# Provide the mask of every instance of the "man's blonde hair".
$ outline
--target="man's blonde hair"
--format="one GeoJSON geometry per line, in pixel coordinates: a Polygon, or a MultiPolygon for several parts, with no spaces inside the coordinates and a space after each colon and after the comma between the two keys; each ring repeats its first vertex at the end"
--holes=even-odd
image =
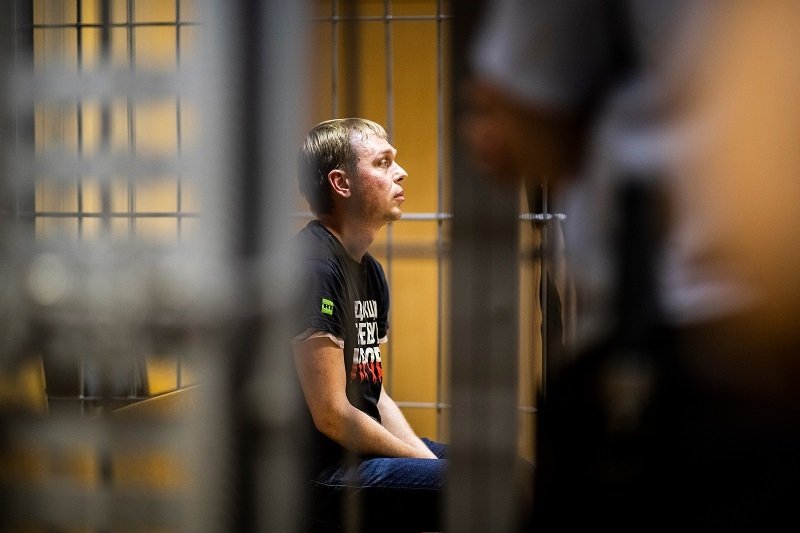
{"type": "Polygon", "coordinates": [[[308,133],[298,153],[298,180],[300,190],[307,200],[314,215],[331,212],[332,204],[327,178],[328,174],[336,169],[354,173],[358,159],[353,144],[354,138],[362,141],[372,136],[388,140],[387,132],[380,124],[367,119],[354,117],[327,120],[316,125],[308,133]]]}

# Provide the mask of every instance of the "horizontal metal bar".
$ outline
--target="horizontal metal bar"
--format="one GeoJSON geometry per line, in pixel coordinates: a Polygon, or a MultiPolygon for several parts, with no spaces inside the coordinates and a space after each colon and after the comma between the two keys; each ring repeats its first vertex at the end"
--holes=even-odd
{"type": "Polygon", "coordinates": [[[67,403],[69,402],[76,403],[74,402],[103,401],[107,400],[122,401],[141,401],[152,398],[152,396],[136,394],[125,395],[119,394],[108,396],[81,395],[83,396],[60,396],[48,395],[47,397],[48,401],[55,401],[67,403]]]}
{"type": "Polygon", "coordinates": [[[356,15],[348,16],[344,16],[336,15],[328,17],[313,17],[309,20],[316,22],[331,22],[354,21],[361,22],[415,21],[432,21],[449,20],[454,17],[451,15],[438,14],[428,15],[392,15],[376,15],[360,16],[356,15]]]}
{"type": "MultiPolygon", "coordinates": [[[[444,212],[413,212],[409,213],[404,213],[399,221],[422,221],[451,220],[454,214],[444,212]]],[[[563,220],[567,218],[565,214],[561,213],[532,213],[528,212],[519,214],[520,220],[527,221],[535,220],[538,221],[550,221],[554,219],[563,220]]],[[[309,211],[300,211],[293,214],[293,218],[304,218],[311,219],[315,216],[309,211]]]]}
{"type": "Polygon", "coordinates": [[[129,212],[113,212],[109,213],[91,212],[59,211],[35,211],[18,213],[18,217],[31,218],[102,218],[106,217],[117,218],[200,218],[202,214],[191,212],[145,212],[141,211],[129,212]]]}
{"type": "Polygon", "coordinates": [[[68,101],[73,103],[78,100],[86,102],[95,99],[116,99],[129,98],[135,101],[145,101],[160,97],[173,97],[179,94],[188,94],[191,89],[190,81],[178,71],[134,70],[126,68],[113,67],[91,70],[75,71],[53,68],[37,72],[17,72],[14,78],[13,93],[13,104],[24,105],[45,100],[49,102],[60,101],[68,101]]]}
{"type": "Polygon", "coordinates": [[[562,213],[523,213],[519,215],[521,220],[529,221],[533,220],[540,221],[550,221],[554,219],[561,220],[566,220],[566,215],[562,213]]]}
{"type": "MultiPolygon", "coordinates": [[[[450,15],[435,15],[392,15],[350,16],[313,17],[308,20],[315,22],[331,22],[354,21],[362,22],[415,21],[432,21],[449,20],[454,18],[450,15]]],[[[107,25],[112,28],[159,27],[202,26],[201,22],[181,21],[146,21],[142,22],[113,22],[107,25]]],[[[18,26],[16,30],[45,29],[100,29],[105,26],[101,23],[74,22],[76,23],[39,23],[18,26]]]]}
{"type": "MultiPolygon", "coordinates": [[[[105,26],[101,23],[94,23],[76,22],[74,23],[35,23],[31,25],[19,25],[16,30],[43,29],[100,29],[105,26]]],[[[115,28],[148,27],[152,27],[156,26],[161,27],[196,26],[202,26],[201,22],[181,21],[146,21],[144,22],[115,22],[108,24],[108,27],[115,28]]]]}
{"type": "MultiPolygon", "coordinates": [[[[129,218],[140,217],[153,217],[166,218],[170,217],[183,218],[200,218],[203,214],[195,212],[145,212],[141,211],[129,212],[114,212],[107,214],[96,212],[58,211],[35,211],[33,212],[19,212],[18,216],[23,217],[76,218],[99,218],[104,216],[129,218]]],[[[439,214],[431,213],[411,213],[403,216],[401,220],[418,221],[452,220],[452,214],[444,213],[439,214]]],[[[519,216],[520,220],[527,221],[532,219],[550,221],[554,219],[563,220],[567,217],[562,214],[538,214],[524,213],[519,216]]],[[[304,218],[299,215],[294,216],[304,218]]]]}
{"type": "Polygon", "coordinates": [[[422,221],[441,220],[449,220],[453,218],[453,215],[450,213],[439,212],[441,213],[433,212],[419,212],[415,213],[404,213],[401,218],[401,220],[418,220],[422,221]]]}
{"type": "Polygon", "coordinates": [[[163,180],[165,176],[173,176],[181,175],[184,180],[191,175],[184,160],[171,156],[160,157],[156,156],[146,157],[140,154],[122,153],[103,153],[91,156],[52,151],[44,154],[19,153],[13,163],[13,170],[16,175],[22,178],[45,177],[52,182],[71,182],[79,177],[105,182],[122,177],[144,182],[151,180],[163,180]]]}
{"type": "Polygon", "coordinates": [[[447,403],[425,402],[401,401],[394,400],[399,407],[409,408],[430,409],[440,408],[443,409],[448,409],[452,406],[447,403]]]}
{"type": "MultiPolygon", "coordinates": [[[[451,408],[451,404],[446,403],[426,402],[400,401],[395,400],[395,402],[400,408],[419,409],[447,409],[451,408]]],[[[518,406],[517,409],[522,412],[527,413],[536,413],[538,408],[531,406],[518,406]]]]}

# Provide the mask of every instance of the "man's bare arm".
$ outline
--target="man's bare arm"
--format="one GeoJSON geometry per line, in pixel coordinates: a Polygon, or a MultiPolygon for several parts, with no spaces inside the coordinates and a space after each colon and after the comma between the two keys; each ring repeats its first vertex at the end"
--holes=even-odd
{"type": "Polygon", "coordinates": [[[302,388],[316,428],[331,439],[355,453],[391,457],[407,457],[412,458],[429,457],[429,450],[423,451],[393,434],[371,417],[351,405],[346,396],[346,379],[343,350],[327,337],[315,337],[293,344],[293,353],[302,388]]]}
{"type": "Polygon", "coordinates": [[[424,443],[415,433],[397,405],[383,388],[378,404],[378,408],[381,416],[383,426],[396,437],[417,449],[422,456],[429,458],[435,459],[436,457],[424,443]]]}

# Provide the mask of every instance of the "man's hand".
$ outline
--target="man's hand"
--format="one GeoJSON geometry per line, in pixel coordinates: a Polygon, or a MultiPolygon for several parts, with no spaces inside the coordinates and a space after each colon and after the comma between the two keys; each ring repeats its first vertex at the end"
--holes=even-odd
{"type": "Polygon", "coordinates": [[[424,443],[415,433],[394,401],[383,388],[378,406],[381,416],[383,426],[396,437],[414,447],[421,454],[417,457],[435,459],[437,458],[424,443]]]}

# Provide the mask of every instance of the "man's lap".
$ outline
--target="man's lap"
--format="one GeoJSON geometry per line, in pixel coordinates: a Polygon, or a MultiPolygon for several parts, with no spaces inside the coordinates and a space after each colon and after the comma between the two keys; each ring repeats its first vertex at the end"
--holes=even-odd
{"type": "Polygon", "coordinates": [[[442,516],[441,509],[446,465],[447,445],[422,439],[440,460],[374,457],[339,463],[325,469],[312,480],[310,507],[307,514],[311,521],[311,531],[326,527],[340,528],[347,517],[358,522],[357,530],[366,532],[377,531],[382,533],[397,532],[440,531],[442,516]]]}
{"type": "MultiPolygon", "coordinates": [[[[444,487],[445,472],[447,461],[427,459],[372,457],[351,462],[345,461],[325,469],[314,478],[314,483],[332,488],[340,487],[359,488],[374,488],[390,490],[440,490],[444,487]]],[[[443,444],[423,439],[427,446],[441,459],[446,457],[447,447],[443,444]]]]}

